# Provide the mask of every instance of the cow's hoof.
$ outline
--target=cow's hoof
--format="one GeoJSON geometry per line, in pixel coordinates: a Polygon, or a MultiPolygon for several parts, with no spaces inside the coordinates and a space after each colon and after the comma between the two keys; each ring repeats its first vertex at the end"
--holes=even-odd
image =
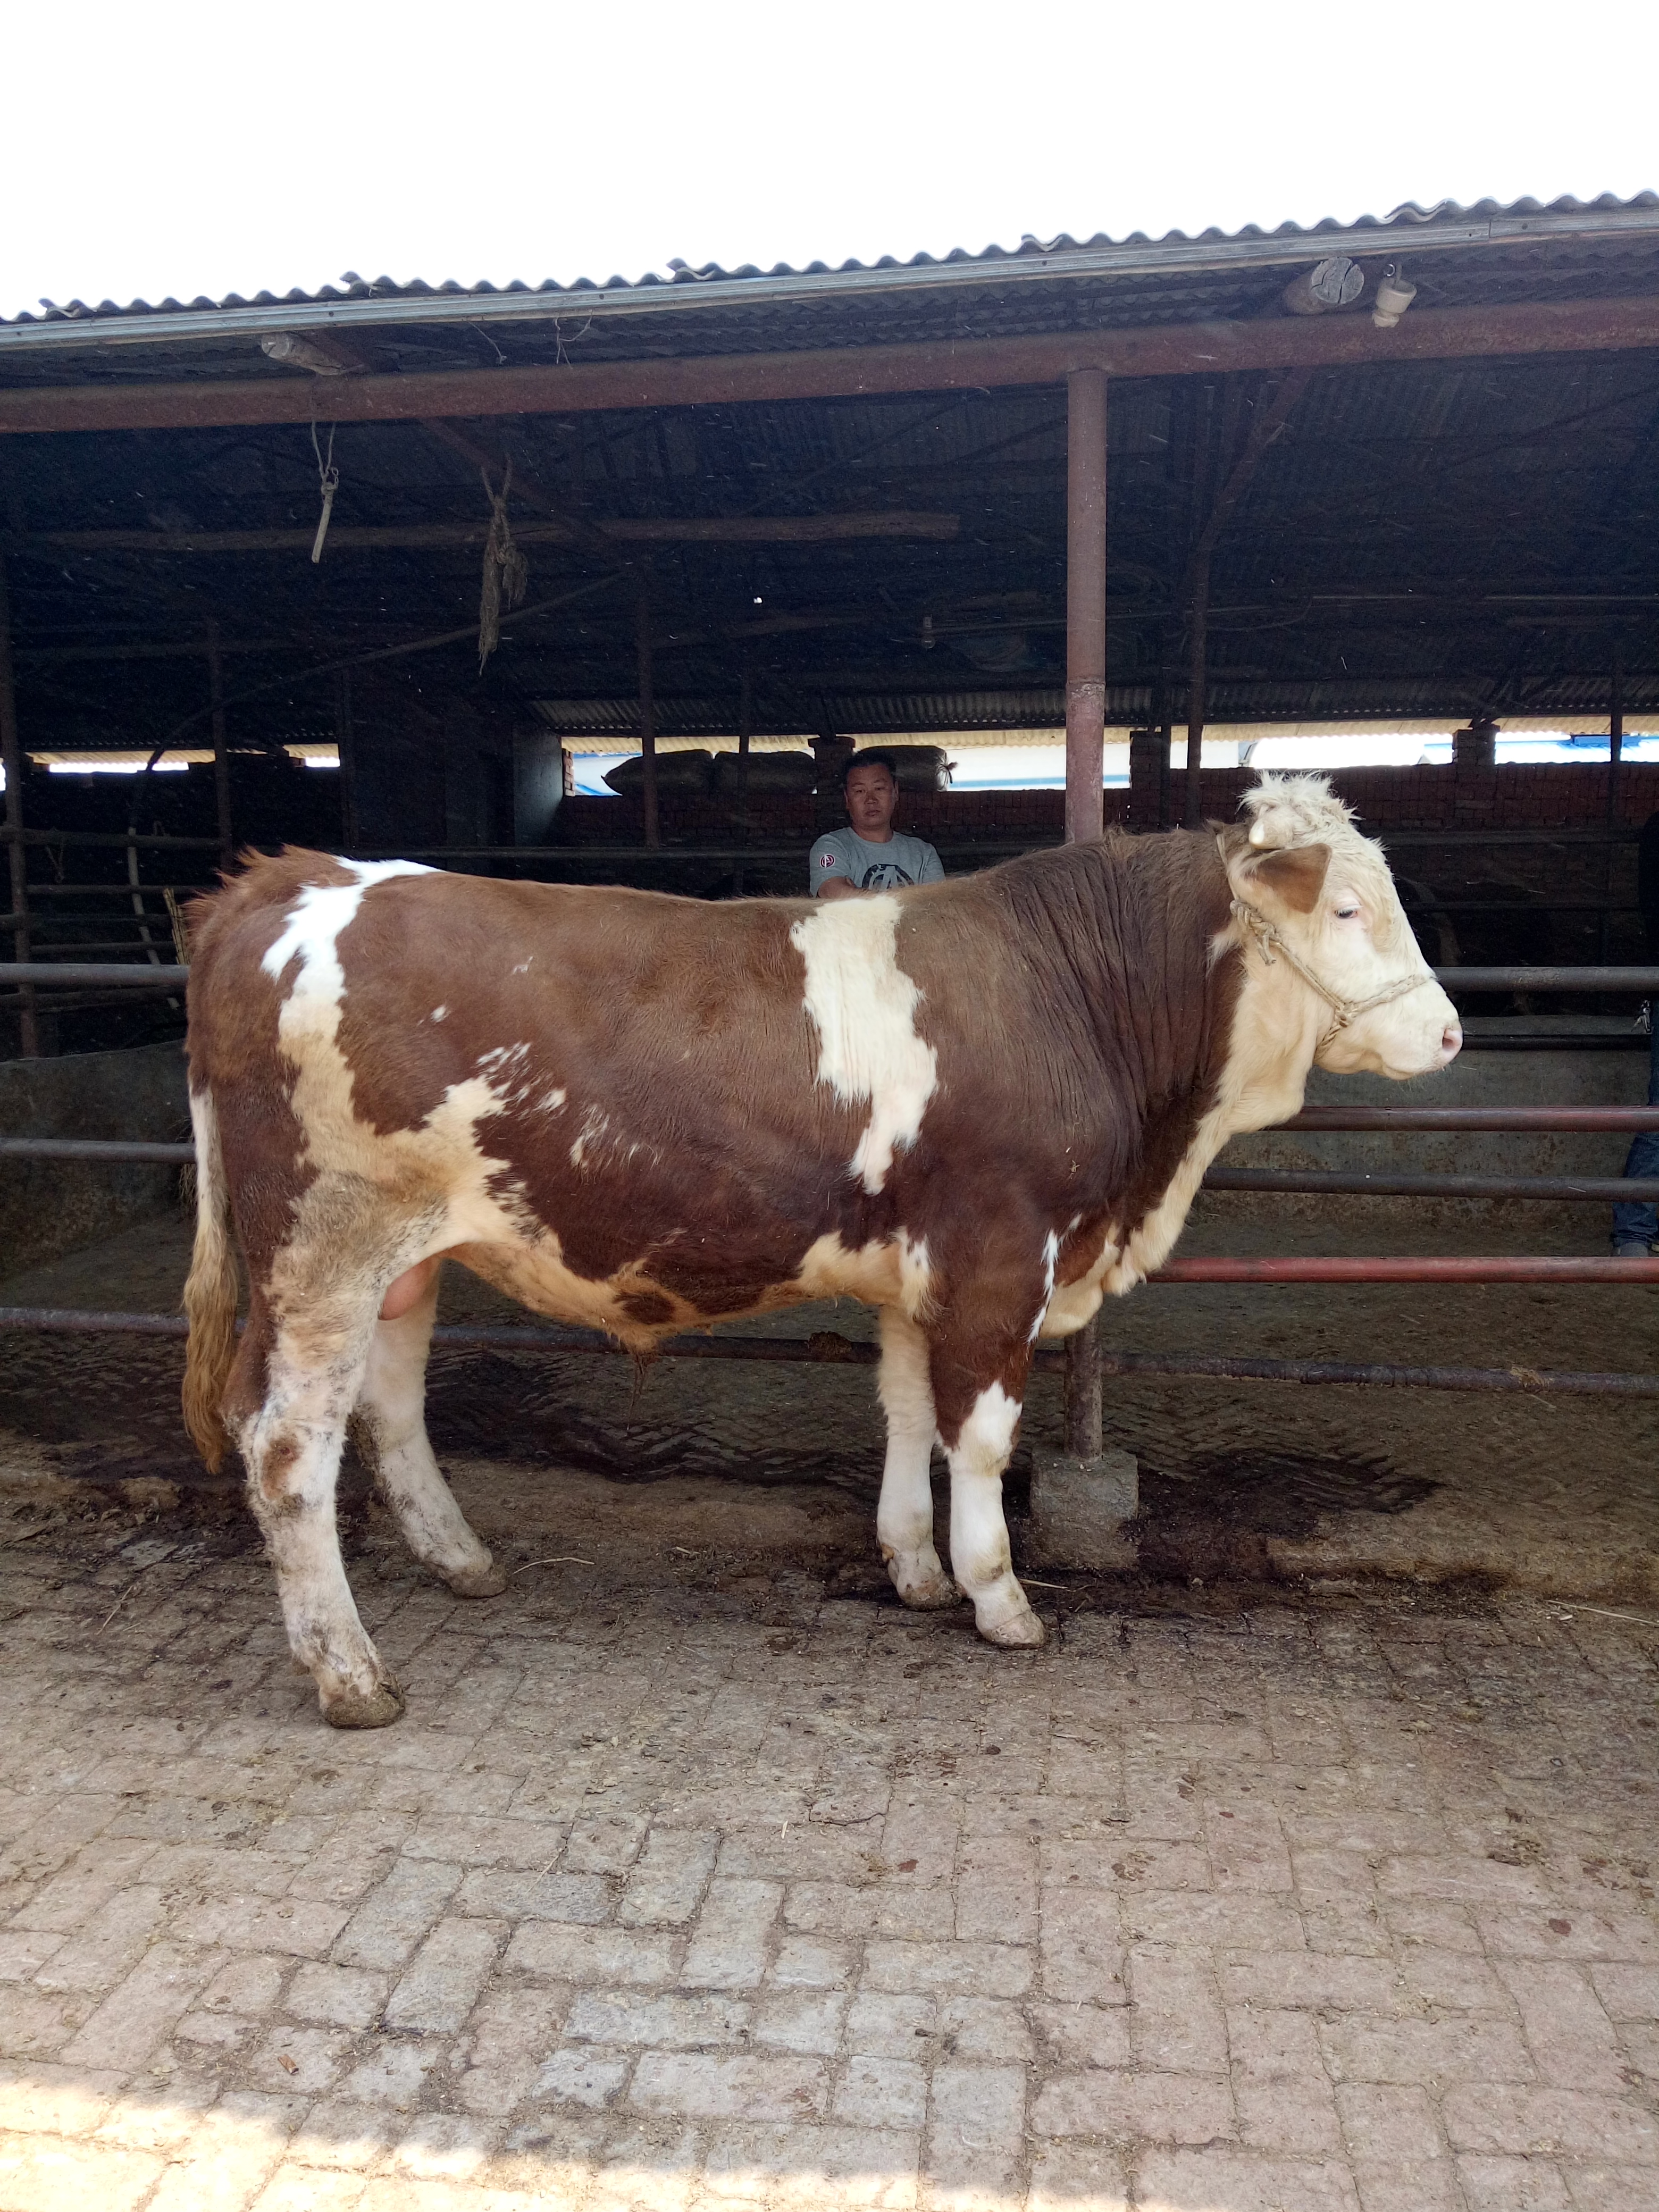
{"type": "Polygon", "coordinates": [[[936,1610],[952,1607],[961,1602],[963,1595],[954,1580],[941,1570],[937,1575],[909,1583],[896,1583],[895,1587],[903,1604],[909,1608],[920,1610],[936,1610]]]}
{"type": "Polygon", "coordinates": [[[507,1571],[493,1560],[487,1566],[477,1569],[464,1569],[453,1572],[439,1570],[441,1577],[453,1593],[460,1597],[476,1599],[492,1597],[507,1590],[510,1578],[507,1571]]]}
{"type": "Polygon", "coordinates": [[[349,1692],[322,1704],[323,1718],[336,1729],[372,1729],[387,1726],[400,1719],[404,1711],[404,1697],[395,1680],[387,1675],[368,1694],[349,1692]]]}
{"type": "Polygon", "coordinates": [[[1041,1620],[1027,1605],[1020,1611],[990,1621],[977,1620],[976,1626],[981,1638],[1000,1649],[1033,1649],[1042,1647],[1046,1641],[1046,1632],[1041,1620]]]}

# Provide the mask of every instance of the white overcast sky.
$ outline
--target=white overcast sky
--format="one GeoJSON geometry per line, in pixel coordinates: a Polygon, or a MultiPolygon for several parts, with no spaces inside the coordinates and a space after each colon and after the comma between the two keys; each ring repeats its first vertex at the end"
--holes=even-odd
{"type": "Polygon", "coordinates": [[[1598,0],[1598,5],[1270,0],[918,4],[918,0],[542,0],[249,3],[246,0],[15,0],[8,17],[0,89],[0,315],[57,301],[312,289],[350,270],[437,282],[638,276],[675,258],[764,265],[1018,244],[1022,234],[1128,234],[1382,214],[1401,201],[1633,193],[1659,185],[1659,0],[1598,0]]]}

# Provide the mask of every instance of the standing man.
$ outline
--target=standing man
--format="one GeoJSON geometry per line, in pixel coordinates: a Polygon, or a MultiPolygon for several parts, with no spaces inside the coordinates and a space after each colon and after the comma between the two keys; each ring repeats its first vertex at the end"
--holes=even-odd
{"type": "Polygon", "coordinates": [[[850,828],[820,836],[811,849],[809,890],[813,896],[831,899],[943,880],[944,870],[933,845],[891,827],[899,794],[896,763],[886,751],[873,750],[852,754],[843,772],[843,793],[850,828]]]}

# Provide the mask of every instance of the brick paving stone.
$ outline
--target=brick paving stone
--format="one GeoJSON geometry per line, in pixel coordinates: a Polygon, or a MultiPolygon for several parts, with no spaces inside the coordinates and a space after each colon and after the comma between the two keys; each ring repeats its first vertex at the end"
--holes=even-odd
{"type": "MultiPolygon", "coordinates": [[[[381,2015],[391,1984],[389,1976],[329,1964],[307,1961],[297,1969],[288,1991],[284,2009],[297,2020],[357,2029],[368,2027],[381,2015]]],[[[213,1984],[202,2001],[210,2005],[220,1984],[240,1970],[241,1961],[213,1984]]]]}
{"type": "Polygon", "coordinates": [[[1559,2166],[1552,2158],[1514,2156],[1460,2156],[1455,2162],[1457,2176],[1470,2212],[1573,2212],[1572,2202],[1559,2166]]]}
{"type": "Polygon", "coordinates": [[[1139,2160],[1138,2181],[1140,2201],[1174,2207],[1225,2207],[1225,2212],[1360,2212],[1360,2202],[1352,2172],[1344,2162],[1335,2160],[1295,2160],[1220,2148],[1153,2150],[1139,2160]]]}
{"type": "Polygon", "coordinates": [[[673,1977],[676,1958],[684,1947],[669,1935],[528,1921],[513,1935],[503,1964],[509,1969],[572,1982],[605,1982],[652,1986],[665,1984],[673,1977]]]}
{"type": "Polygon", "coordinates": [[[448,1862],[398,1860],[357,1911],[349,1917],[333,1944],[331,1955],[337,1963],[362,1968],[395,1971],[404,1966],[461,1882],[462,1868],[448,1862]]]}
{"type": "Polygon", "coordinates": [[[934,2069],[924,2153],[933,2201],[966,2208],[1006,2203],[1018,2192],[1024,2155],[1025,2079],[1021,2068],[963,2066],[947,2063],[934,2069]]]}
{"type": "Polygon", "coordinates": [[[1119,2139],[1200,2143],[1236,2133],[1231,2094],[1226,2084],[1195,2076],[1156,2073],[1141,2068],[1132,2071],[1097,2070],[1050,2077],[1036,2099],[1031,2124],[1037,2136],[1104,2136],[1119,2139]]]}
{"type": "Polygon", "coordinates": [[[782,1886],[771,1881],[719,1880],[710,1885],[682,1967],[682,1978],[689,1987],[750,1988],[762,1981],[767,1967],[771,1935],[782,1902],[782,1886]]]}
{"type": "Polygon", "coordinates": [[[386,2002],[385,2024],[392,2030],[452,2032],[463,2025],[484,1983],[507,1931],[499,1924],[485,1921],[453,1918],[441,1921],[432,1929],[386,2002]]]}
{"type": "Polygon", "coordinates": [[[641,1856],[632,1869],[617,1910],[617,1919],[625,1926],[681,1926],[692,1917],[707,1888],[719,1850],[720,1838],[715,1832],[659,1827],[650,1832],[641,1856]]]}
{"type": "Polygon", "coordinates": [[[288,1664],[263,1571],[239,1559],[153,1586],[157,1604],[83,1647],[131,1571],[102,1532],[0,1549],[0,1602],[23,1603],[0,1705],[0,2207],[225,2212],[1620,2212],[1659,2203],[1659,1931],[1650,1898],[1656,1668],[1620,1624],[1574,1640],[1532,1605],[1296,1598],[1199,1617],[1073,1614],[1064,1644],[1017,1659],[976,1644],[966,1618],[823,1596],[799,1560],[757,1553],[716,1589],[689,1521],[643,1574],[639,1536],[656,1499],[607,1489],[599,1522],[538,1547],[595,1559],[558,1600],[526,1581],[483,1607],[457,1607],[376,1540],[351,1570],[411,1689],[410,1718],[383,1735],[331,1736],[288,1664]]]}
{"type": "Polygon", "coordinates": [[[630,2103],[641,2112],[684,2116],[694,2119],[798,2120],[822,2116],[826,2093],[823,2069],[810,2057],[719,2056],[704,2053],[648,2051],[639,2059],[629,2093],[630,2103]]]}
{"type": "Polygon", "coordinates": [[[161,2160],[152,2155],[37,2136],[0,2136],[0,2199],[10,2212],[135,2212],[153,2190],[162,2170],[161,2160]]]}
{"type": "Polygon", "coordinates": [[[1496,1972],[1513,1999],[1540,2080],[1559,2086],[1620,2094],[1627,2085],[1619,2037],[1586,1969],[1564,1962],[1502,1961],[1496,1972]]]}
{"type": "Polygon", "coordinates": [[[1322,2026],[1320,2037],[1329,2065],[1337,2080],[1392,2083],[1458,2081],[1528,2082],[1535,2078],[1536,2069],[1522,2036],[1508,2021],[1449,2017],[1437,2021],[1370,2019],[1363,2015],[1322,2026]]]}

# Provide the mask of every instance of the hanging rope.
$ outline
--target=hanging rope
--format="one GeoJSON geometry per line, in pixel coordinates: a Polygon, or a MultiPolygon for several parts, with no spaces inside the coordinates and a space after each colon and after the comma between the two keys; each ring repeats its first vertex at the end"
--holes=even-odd
{"type": "Polygon", "coordinates": [[[507,505],[512,475],[511,459],[507,461],[501,491],[496,494],[487,469],[480,471],[492,512],[483,556],[478,640],[480,673],[499,643],[500,621],[503,602],[509,611],[520,604],[526,590],[529,573],[526,561],[513,540],[507,505]]]}
{"type": "Polygon", "coordinates": [[[339,483],[339,472],[333,462],[334,441],[337,425],[331,424],[326,459],[323,453],[318,441],[316,423],[313,418],[311,427],[312,440],[319,466],[321,511],[311,554],[312,564],[319,564],[330,524],[333,502],[339,483]]]}

